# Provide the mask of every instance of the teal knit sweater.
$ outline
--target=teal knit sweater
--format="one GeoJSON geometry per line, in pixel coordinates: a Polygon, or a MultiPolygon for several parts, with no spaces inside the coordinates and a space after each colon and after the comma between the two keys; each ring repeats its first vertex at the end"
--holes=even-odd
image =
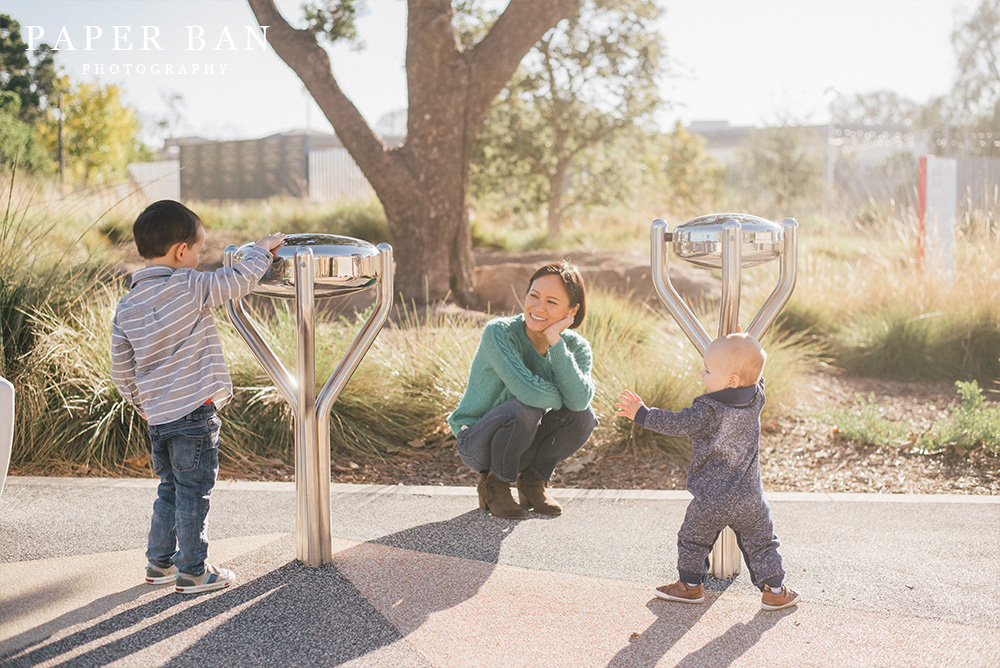
{"type": "Polygon", "coordinates": [[[524,315],[496,318],[487,323],[471,366],[467,388],[458,406],[447,418],[456,437],[463,426],[471,426],[491,410],[513,397],[527,405],[548,410],[567,408],[574,411],[582,411],[588,407],[594,395],[594,386],[590,375],[592,364],[592,351],[587,340],[572,330],[563,331],[559,343],[549,347],[545,356],[539,355],[526,333],[524,315]]]}

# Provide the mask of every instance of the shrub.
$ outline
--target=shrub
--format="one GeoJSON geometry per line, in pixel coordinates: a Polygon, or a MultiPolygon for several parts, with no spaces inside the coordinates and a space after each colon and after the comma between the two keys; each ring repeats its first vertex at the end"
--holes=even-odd
{"type": "Polygon", "coordinates": [[[994,452],[1000,452],[1000,408],[989,407],[976,381],[968,382],[958,381],[956,385],[960,399],[958,404],[949,415],[938,420],[929,432],[921,436],[917,443],[918,450],[925,452],[938,451],[950,446],[960,454],[978,447],[983,447],[994,452]]]}
{"type": "MultiPolygon", "coordinates": [[[[149,473],[146,424],[120,396],[110,380],[110,324],[121,290],[114,286],[94,287],[88,298],[34,316],[40,337],[27,362],[34,373],[22,385],[18,410],[19,433],[12,461],[23,471],[60,469],[113,475],[149,473]]],[[[448,315],[418,318],[412,309],[397,323],[385,327],[334,405],[331,418],[331,440],[334,461],[355,453],[385,458],[421,447],[451,444],[452,436],[445,419],[464,393],[470,365],[479,343],[482,327],[448,315]]],[[[678,410],[704,391],[699,380],[700,358],[663,312],[595,290],[589,298],[589,314],[581,331],[595,351],[595,408],[601,421],[591,448],[687,452],[688,441],[642,430],[626,419],[614,417],[613,403],[626,386],[638,392],[651,405],[678,410]]],[[[223,468],[239,471],[245,464],[270,459],[293,460],[291,411],[220,310],[215,316],[235,389],[234,402],[224,410],[220,457],[223,468]]],[[[814,359],[809,344],[790,340],[769,343],[768,382],[769,410],[794,389],[794,377],[814,359]]],[[[324,384],[366,318],[368,312],[342,316],[317,324],[317,383],[324,384]]],[[[294,316],[288,302],[279,302],[274,308],[252,314],[269,344],[288,369],[294,369],[294,316]]]]}
{"type": "Polygon", "coordinates": [[[829,416],[835,424],[838,436],[847,440],[874,446],[900,448],[912,442],[909,426],[885,417],[884,407],[877,402],[875,397],[872,393],[866,400],[856,397],[853,406],[849,409],[841,411],[832,411],[829,416]]]}
{"type": "Polygon", "coordinates": [[[17,429],[11,462],[28,470],[69,467],[74,471],[121,475],[129,470],[126,461],[134,462],[132,469],[143,469],[149,445],[145,423],[119,394],[110,379],[110,324],[119,295],[118,290],[94,285],[90,295],[56,310],[35,311],[34,319],[39,337],[24,366],[32,371],[20,378],[17,408],[17,429]]]}
{"type": "Polygon", "coordinates": [[[958,389],[959,401],[948,414],[940,418],[923,434],[913,434],[909,424],[887,418],[883,406],[879,405],[873,394],[866,401],[858,397],[850,409],[833,411],[828,415],[836,423],[838,435],[848,440],[872,446],[897,448],[914,446],[915,450],[922,453],[938,452],[949,446],[960,454],[978,447],[982,447],[993,452],[1000,452],[1000,408],[989,406],[976,381],[968,382],[959,381],[955,383],[958,389]]]}
{"type": "Polygon", "coordinates": [[[990,382],[1000,377],[1000,316],[989,306],[978,308],[958,306],[950,310],[918,315],[900,310],[875,312],[858,318],[847,325],[832,338],[833,355],[839,364],[850,371],[872,377],[906,380],[976,380],[990,382]]]}

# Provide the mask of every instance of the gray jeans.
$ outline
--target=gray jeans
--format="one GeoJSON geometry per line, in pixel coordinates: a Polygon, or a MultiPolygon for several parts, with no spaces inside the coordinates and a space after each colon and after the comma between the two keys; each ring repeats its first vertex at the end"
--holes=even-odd
{"type": "Polygon", "coordinates": [[[489,412],[469,427],[462,429],[457,438],[457,450],[462,461],[473,470],[479,472],[491,471],[497,478],[510,483],[516,482],[519,472],[531,468],[543,481],[548,481],[557,465],[572,455],[584,445],[599,422],[592,408],[588,407],[583,411],[572,411],[565,408],[546,412],[541,409],[528,406],[515,399],[510,399],[489,412]]]}

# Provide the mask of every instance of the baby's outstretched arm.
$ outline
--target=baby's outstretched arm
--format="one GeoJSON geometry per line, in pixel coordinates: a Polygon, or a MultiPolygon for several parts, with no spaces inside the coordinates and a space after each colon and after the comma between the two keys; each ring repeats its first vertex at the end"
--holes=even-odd
{"type": "Polygon", "coordinates": [[[616,409],[615,416],[625,417],[634,420],[639,409],[644,406],[643,400],[636,394],[630,390],[626,389],[619,397],[619,403],[614,404],[616,409]]]}

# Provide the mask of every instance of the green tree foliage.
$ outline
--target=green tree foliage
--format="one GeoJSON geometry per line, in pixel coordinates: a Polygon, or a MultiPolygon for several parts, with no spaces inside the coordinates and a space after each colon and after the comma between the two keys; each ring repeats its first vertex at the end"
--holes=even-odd
{"type": "Polygon", "coordinates": [[[952,41],[958,61],[958,73],[953,92],[957,118],[967,135],[975,135],[969,143],[972,152],[983,155],[1000,155],[1000,0],[983,0],[968,19],[953,31],[952,41]]]}
{"type": "Polygon", "coordinates": [[[653,146],[657,147],[657,159],[652,171],[654,184],[666,194],[668,210],[676,213],[693,214],[710,205],[720,184],[722,172],[714,160],[703,153],[706,143],[705,137],[688,132],[678,120],[672,132],[665,134],[653,146]]]}
{"type": "Polygon", "coordinates": [[[628,184],[623,178],[621,149],[629,146],[628,133],[649,119],[660,103],[656,79],[663,73],[663,52],[655,25],[662,12],[653,0],[585,0],[580,13],[550,30],[521,63],[520,68],[494,103],[476,146],[471,188],[474,197],[502,195],[512,197],[512,210],[532,210],[547,207],[549,238],[559,235],[562,217],[570,208],[600,204],[614,197],[620,199],[628,184]]]}
{"type": "Polygon", "coordinates": [[[48,116],[47,101],[57,85],[57,74],[51,49],[48,45],[40,44],[34,52],[26,51],[27,46],[22,38],[20,23],[7,14],[0,14],[0,167],[8,167],[17,163],[19,167],[35,172],[45,170],[52,162],[34,126],[48,116]]]}
{"type": "Polygon", "coordinates": [[[331,43],[342,40],[357,41],[356,20],[361,8],[356,0],[341,0],[335,3],[318,1],[307,2],[303,6],[303,11],[310,30],[316,34],[322,36],[331,43]]]}
{"type": "Polygon", "coordinates": [[[751,133],[747,148],[744,153],[744,163],[743,178],[749,182],[744,185],[765,195],[769,195],[776,210],[780,212],[789,210],[790,206],[814,204],[822,184],[822,157],[819,150],[808,146],[805,130],[802,126],[788,124],[777,127],[756,130],[751,133]]]}
{"type": "Polygon", "coordinates": [[[19,97],[20,105],[17,114],[20,119],[30,124],[40,121],[46,114],[46,107],[48,99],[56,89],[58,82],[58,76],[51,47],[46,44],[39,44],[34,51],[27,51],[27,44],[22,40],[20,23],[7,14],[0,14],[0,91],[8,91],[19,97]]]}
{"type": "Polygon", "coordinates": [[[16,165],[32,172],[40,172],[50,167],[52,163],[51,156],[32,127],[21,119],[19,114],[21,101],[15,93],[8,91],[0,91],[0,169],[16,165]]]}
{"type": "MultiPolygon", "coordinates": [[[[121,102],[119,88],[114,85],[101,86],[95,83],[81,83],[69,88],[62,96],[62,112],[64,116],[63,142],[69,176],[85,185],[122,177],[128,164],[144,151],[137,138],[141,126],[133,109],[121,102]]],[[[50,120],[42,126],[42,139],[53,153],[58,150],[58,124],[50,120]]]]}

